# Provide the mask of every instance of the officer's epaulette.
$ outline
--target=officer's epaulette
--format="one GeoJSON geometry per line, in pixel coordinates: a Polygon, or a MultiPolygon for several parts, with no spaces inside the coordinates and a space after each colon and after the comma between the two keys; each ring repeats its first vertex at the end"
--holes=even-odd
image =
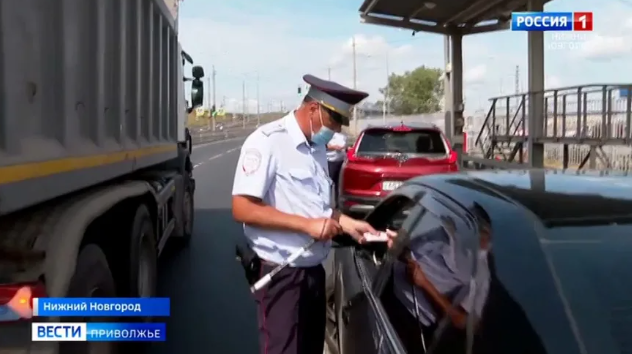
{"type": "Polygon", "coordinates": [[[267,124],[261,128],[261,132],[266,136],[269,136],[275,133],[282,132],[284,132],[286,128],[285,129],[285,125],[283,121],[278,121],[276,122],[272,122],[268,124],[267,124]]]}

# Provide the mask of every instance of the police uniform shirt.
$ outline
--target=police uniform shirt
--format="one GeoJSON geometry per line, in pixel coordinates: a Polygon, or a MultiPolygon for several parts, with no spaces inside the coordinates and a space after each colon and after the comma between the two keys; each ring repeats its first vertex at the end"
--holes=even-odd
{"type": "MultiPolygon", "coordinates": [[[[327,153],[327,159],[332,162],[339,161],[343,161],[345,156],[344,150],[328,150],[327,153]]],[[[337,146],[346,146],[346,137],[344,134],[336,132],[332,138],[329,144],[337,146]]]]}
{"type": "MultiPolygon", "coordinates": [[[[427,278],[440,293],[452,300],[462,292],[463,296],[459,305],[468,313],[474,313],[480,318],[486,300],[489,287],[489,270],[485,259],[479,259],[476,277],[471,263],[472,255],[465,255],[455,250],[455,245],[450,240],[443,228],[437,228],[429,231],[426,236],[427,242],[417,242],[410,245],[411,256],[421,268],[427,278]]],[[[394,267],[394,291],[397,298],[410,312],[413,316],[417,316],[422,325],[431,326],[444,316],[440,313],[436,313],[433,299],[425,294],[425,291],[412,284],[406,273],[405,266],[402,262],[397,262],[394,267]]]]}
{"type": "MultiPolygon", "coordinates": [[[[330,206],[331,181],[328,176],[326,146],[311,146],[300,128],[293,112],[278,120],[264,125],[251,134],[244,142],[236,169],[232,194],[250,196],[262,199],[267,204],[283,212],[310,218],[330,217],[333,211],[330,206]]],[[[262,259],[278,264],[282,263],[293,253],[309,242],[312,238],[306,234],[275,230],[262,229],[254,226],[244,225],[244,233],[255,251],[262,259]]],[[[290,266],[307,267],[321,264],[327,256],[331,247],[331,241],[316,243],[290,266]]]]}

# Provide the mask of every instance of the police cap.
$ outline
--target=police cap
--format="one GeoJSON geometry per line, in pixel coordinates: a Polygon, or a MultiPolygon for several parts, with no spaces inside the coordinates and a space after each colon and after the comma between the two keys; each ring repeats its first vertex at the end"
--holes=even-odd
{"type": "Polygon", "coordinates": [[[302,77],[306,83],[310,85],[307,95],[327,109],[333,119],[344,126],[349,126],[349,121],[352,114],[353,107],[364,99],[370,94],[346,87],[334,82],[321,79],[311,75],[306,75],[302,77]]]}

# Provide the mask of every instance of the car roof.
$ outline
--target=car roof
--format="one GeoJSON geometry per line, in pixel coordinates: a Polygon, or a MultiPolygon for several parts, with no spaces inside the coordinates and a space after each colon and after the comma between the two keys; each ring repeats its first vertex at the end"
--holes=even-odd
{"type": "Polygon", "coordinates": [[[371,125],[367,126],[364,130],[377,129],[393,129],[401,127],[405,127],[413,129],[431,129],[440,130],[440,128],[434,124],[426,122],[402,122],[398,123],[391,123],[375,125],[371,125]]]}
{"type": "Polygon", "coordinates": [[[528,170],[497,171],[473,171],[454,174],[431,175],[413,179],[418,183],[441,188],[457,185],[463,187],[498,198],[508,200],[529,210],[544,222],[553,222],[557,220],[563,220],[589,218],[608,218],[620,216],[632,216],[632,176],[622,175],[611,175],[596,173],[579,174],[570,172],[542,170],[528,170]]]}

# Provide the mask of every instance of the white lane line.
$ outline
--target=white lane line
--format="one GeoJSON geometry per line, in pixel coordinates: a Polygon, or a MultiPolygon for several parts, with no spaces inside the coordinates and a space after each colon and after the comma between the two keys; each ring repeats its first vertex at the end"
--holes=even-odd
{"type": "Polygon", "coordinates": [[[237,138],[233,138],[215,141],[198,145],[194,145],[193,148],[193,150],[195,150],[202,147],[218,144],[220,143],[233,141],[241,139],[246,139],[242,137],[235,137],[237,138]]]}
{"type": "Polygon", "coordinates": [[[220,153],[220,154],[210,157],[207,161],[211,161],[224,155],[224,153],[220,153]]]}
{"type": "Polygon", "coordinates": [[[240,147],[235,147],[237,148],[230,149],[226,151],[213,156],[209,158],[208,158],[206,162],[199,163],[194,165],[194,168],[196,168],[202,165],[207,162],[209,162],[223,156],[228,154],[234,151],[240,150],[242,148],[240,147]]]}

